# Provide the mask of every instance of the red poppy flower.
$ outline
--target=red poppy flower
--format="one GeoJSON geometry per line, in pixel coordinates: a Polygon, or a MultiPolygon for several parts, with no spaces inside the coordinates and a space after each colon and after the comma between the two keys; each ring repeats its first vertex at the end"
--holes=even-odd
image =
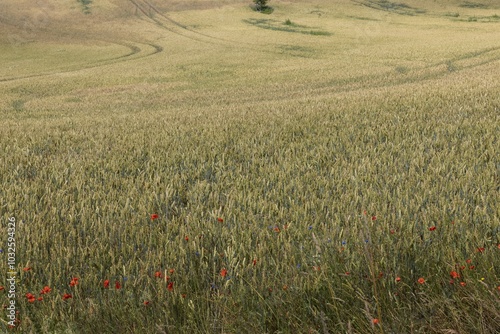
{"type": "Polygon", "coordinates": [[[429,228],[429,231],[433,231],[436,230],[436,226],[433,226],[429,228]]]}
{"type": "Polygon", "coordinates": [[[497,246],[498,249],[500,249],[500,242],[497,246]]]}
{"type": "Polygon", "coordinates": [[[72,298],[72,295],[68,293],[65,293],[62,298],[64,300],[66,300],[72,298]]]}
{"type": "Polygon", "coordinates": [[[486,250],[485,249],[484,247],[479,247],[478,249],[477,247],[477,252],[482,253],[486,250]]]}
{"type": "Polygon", "coordinates": [[[363,212],[363,215],[367,216],[365,215],[367,215],[367,211],[365,209],[363,212]]]}
{"type": "Polygon", "coordinates": [[[463,287],[467,286],[466,285],[466,283],[462,281],[461,283],[460,281],[460,285],[463,287]]]}
{"type": "Polygon", "coordinates": [[[0,291],[6,290],[5,289],[5,287],[1,286],[0,287],[0,291]]]}
{"type": "Polygon", "coordinates": [[[497,288],[498,291],[500,291],[500,284],[497,288]]]}
{"type": "Polygon", "coordinates": [[[376,318],[372,320],[372,323],[375,325],[379,324],[379,319],[376,318]]]}
{"type": "Polygon", "coordinates": [[[151,214],[151,220],[155,220],[155,219],[159,218],[159,215],[157,214],[151,214]]]}
{"type": "Polygon", "coordinates": [[[169,269],[169,273],[172,274],[175,272],[175,269],[171,268],[173,269],[169,269]]]}
{"type": "Polygon", "coordinates": [[[103,284],[104,288],[109,288],[110,281],[107,279],[105,280],[104,280],[103,284]]]}
{"type": "Polygon", "coordinates": [[[38,301],[42,301],[43,299],[43,297],[38,297],[37,299],[38,301]]]}
{"type": "Polygon", "coordinates": [[[26,295],[25,295],[29,302],[32,303],[36,300],[36,299],[34,295],[30,293],[26,293],[26,295]]]}
{"type": "Polygon", "coordinates": [[[217,221],[222,223],[224,221],[223,218],[219,217],[218,216],[217,221]]]}
{"type": "Polygon", "coordinates": [[[119,281],[115,281],[115,289],[121,289],[121,285],[119,281]]]}
{"type": "Polygon", "coordinates": [[[276,226],[276,227],[273,228],[273,231],[277,233],[281,232],[280,231],[280,228],[276,226]]]}
{"type": "Polygon", "coordinates": [[[475,268],[474,264],[473,266],[472,264],[470,267],[469,265],[469,270],[474,270],[475,268]]]}
{"type": "Polygon", "coordinates": [[[142,303],[146,306],[150,304],[150,301],[145,301],[142,303]]]}
{"type": "Polygon", "coordinates": [[[467,259],[466,262],[468,264],[469,264],[473,261],[471,259],[467,259]]]}
{"type": "Polygon", "coordinates": [[[421,277],[422,278],[419,278],[417,282],[420,284],[424,284],[425,283],[425,279],[421,277]]]}
{"type": "Polygon", "coordinates": [[[395,234],[397,232],[393,229],[391,229],[390,232],[391,234],[395,234]]]}
{"type": "Polygon", "coordinates": [[[72,279],[70,283],[70,287],[71,285],[72,287],[77,285],[78,283],[78,279],[79,278],[76,277],[72,278],[72,279]]]}
{"type": "Polygon", "coordinates": [[[186,237],[184,238],[186,242],[189,241],[189,237],[188,236],[184,236],[186,237]]]}
{"type": "Polygon", "coordinates": [[[51,292],[51,288],[49,286],[45,286],[41,291],[40,294],[45,294],[51,292]]]}
{"type": "Polygon", "coordinates": [[[450,274],[450,276],[454,279],[458,278],[461,276],[455,271],[451,271],[450,274]]]}
{"type": "Polygon", "coordinates": [[[22,269],[24,270],[23,271],[27,272],[28,271],[32,269],[31,267],[26,267],[22,269]]]}
{"type": "Polygon", "coordinates": [[[401,280],[401,278],[400,277],[396,277],[395,281],[398,282],[402,281],[401,280]]]}
{"type": "Polygon", "coordinates": [[[182,294],[181,296],[182,298],[186,298],[187,295],[186,294],[182,294]]]}
{"type": "Polygon", "coordinates": [[[374,215],[374,216],[371,217],[371,220],[374,221],[378,218],[374,215]]]}
{"type": "Polygon", "coordinates": [[[254,258],[252,262],[253,264],[253,266],[255,266],[257,262],[256,258],[255,260],[254,258]]]}
{"type": "Polygon", "coordinates": [[[452,285],[454,284],[454,280],[452,279],[448,282],[452,285]]]}
{"type": "Polygon", "coordinates": [[[174,283],[173,282],[169,282],[167,288],[169,291],[173,291],[173,287],[174,283]]]}
{"type": "Polygon", "coordinates": [[[156,271],[158,272],[155,272],[154,276],[158,278],[162,278],[162,273],[160,271],[156,271]]]}
{"type": "Polygon", "coordinates": [[[220,275],[225,278],[227,275],[227,270],[224,268],[222,268],[220,272],[220,275]]]}

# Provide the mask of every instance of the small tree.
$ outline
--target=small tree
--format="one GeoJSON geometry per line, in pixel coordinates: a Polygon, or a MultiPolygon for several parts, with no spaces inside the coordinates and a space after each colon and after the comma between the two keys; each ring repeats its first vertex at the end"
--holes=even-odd
{"type": "Polygon", "coordinates": [[[256,10],[261,11],[267,9],[267,2],[268,4],[269,0],[253,0],[256,5],[256,10]]]}

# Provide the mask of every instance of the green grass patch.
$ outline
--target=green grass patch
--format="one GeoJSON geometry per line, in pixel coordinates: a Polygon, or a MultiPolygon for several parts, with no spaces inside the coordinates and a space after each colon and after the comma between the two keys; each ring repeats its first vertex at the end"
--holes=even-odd
{"type": "Polygon", "coordinates": [[[82,8],[82,11],[86,14],[91,14],[91,7],[90,7],[93,1],[94,0],[76,0],[81,4],[82,8]]]}
{"type": "Polygon", "coordinates": [[[301,57],[308,58],[314,57],[317,50],[313,49],[315,48],[301,46],[297,45],[279,45],[278,48],[280,50],[285,54],[297,57],[301,57]]]}
{"type": "Polygon", "coordinates": [[[460,3],[459,7],[468,8],[488,9],[488,5],[480,3],[474,2],[465,2],[461,4],[460,3]]]}
{"type": "Polygon", "coordinates": [[[330,36],[332,33],[316,28],[310,27],[303,25],[296,24],[288,20],[281,24],[279,21],[271,19],[255,19],[244,19],[243,22],[263,29],[293,33],[306,34],[304,35],[326,36],[330,36]]]}
{"type": "Polygon", "coordinates": [[[426,10],[412,7],[404,3],[393,2],[386,0],[353,0],[354,2],[370,8],[392,12],[403,15],[409,15],[411,16],[426,13],[426,10]]]}
{"type": "Polygon", "coordinates": [[[369,21],[380,21],[380,19],[366,17],[356,16],[347,16],[347,17],[358,20],[369,21]]]}
{"type": "Polygon", "coordinates": [[[14,100],[12,103],[12,107],[14,111],[19,112],[23,110],[24,109],[24,105],[25,101],[23,100],[14,100]]]}
{"type": "Polygon", "coordinates": [[[459,19],[459,21],[472,22],[494,23],[500,22],[500,16],[496,14],[495,15],[487,16],[470,16],[459,19]]]}
{"type": "Polygon", "coordinates": [[[395,69],[395,71],[399,73],[404,74],[408,73],[410,70],[410,69],[404,66],[396,66],[395,69]]]}

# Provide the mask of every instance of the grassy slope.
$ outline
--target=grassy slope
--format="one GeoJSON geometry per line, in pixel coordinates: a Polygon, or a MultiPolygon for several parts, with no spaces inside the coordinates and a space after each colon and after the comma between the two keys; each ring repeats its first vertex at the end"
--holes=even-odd
{"type": "MultiPolygon", "coordinates": [[[[91,5],[91,15],[84,15],[79,5],[52,0],[43,9],[24,2],[3,1],[2,18],[0,85],[1,218],[17,217],[18,303],[22,332],[51,332],[71,327],[74,332],[269,332],[416,332],[494,333],[499,327],[499,192],[498,147],[500,92],[497,77],[500,53],[498,22],[469,22],[468,17],[492,17],[500,12],[494,1],[482,1],[488,8],[458,7],[463,2],[407,1],[408,6],[427,10],[411,17],[342,0],[334,6],[319,0],[312,2],[273,2],[274,13],[268,16],[252,12],[245,1],[142,2],[106,1],[91,5]],[[24,298],[25,292],[37,293],[46,284],[54,290],[34,305],[24,298]],[[172,277],[174,291],[153,275],[157,271],[172,277]],[[122,290],[102,288],[104,279],[122,282],[122,290]],[[449,282],[452,269],[462,276],[452,286],[449,282]],[[74,276],[81,278],[78,287],[67,286],[74,276]],[[63,302],[61,294],[71,292],[74,299],[63,302]],[[309,35],[308,31],[324,31],[330,35],[309,35]],[[219,275],[222,268],[228,269],[228,278],[219,275]],[[372,326],[372,318],[380,318],[380,325],[372,326]],[[152,212],[161,217],[151,222],[152,212]]],[[[0,265],[7,272],[5,259],[0,265]]]]}

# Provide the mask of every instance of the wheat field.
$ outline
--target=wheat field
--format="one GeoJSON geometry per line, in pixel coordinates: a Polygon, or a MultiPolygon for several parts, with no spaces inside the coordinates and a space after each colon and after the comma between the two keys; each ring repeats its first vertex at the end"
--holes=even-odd
{"type": "Polygon", "coordinates": [[[271,0],[269,15],[253,10],[251,0],[112,0],[47,1],[3,0],[0,4],[0,239],[2,333],[441,333],[500,333],[500,4],[494,0],[404,0],[400,3],[383,0],[271,0]]]}

